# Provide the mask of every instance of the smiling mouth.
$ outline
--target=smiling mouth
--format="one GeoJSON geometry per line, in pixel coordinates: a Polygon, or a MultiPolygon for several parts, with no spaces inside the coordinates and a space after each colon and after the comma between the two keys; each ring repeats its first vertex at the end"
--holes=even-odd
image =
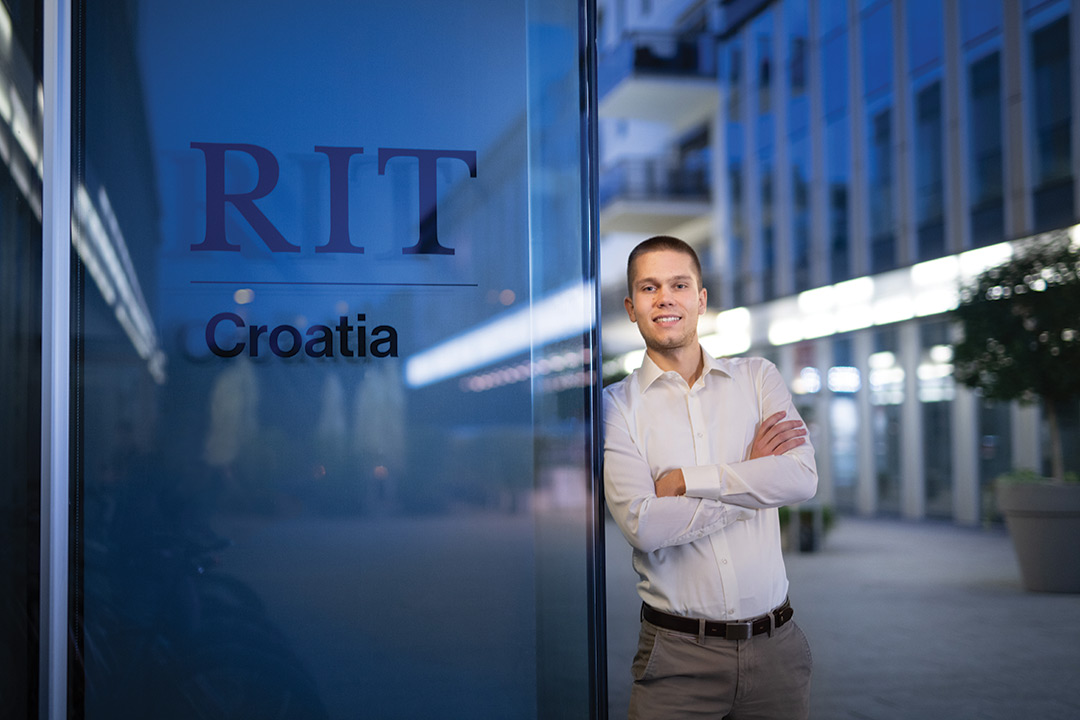
{"type": "Polygon", "coordinates": [[[665,316],[660,316],[654,319],[655,323],[664,325],[665,324],[672,324],[678,322],[682,318],[679,316],[673,316],[667,315],[665,316]]]}

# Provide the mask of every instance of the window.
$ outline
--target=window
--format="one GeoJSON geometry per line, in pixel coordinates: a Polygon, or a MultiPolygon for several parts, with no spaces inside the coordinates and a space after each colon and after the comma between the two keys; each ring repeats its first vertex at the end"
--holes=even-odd
{"type": "Polygon", "coordinates": [[[1004,236],[1003,201],[1003,173],[1000,53],[994,52],[970,65],[968,71],[969,185],[971,245],[978,247],[1000,242],[1004,236]]]}
{"type": "Polygon", "coordinates": [[[1034,211],[1035,231],[1042,231],[1074,222],[1071,132],[1072,111],[1071,93],[1063,90],[1071,87],[1069,32],[1069,16],[1064,16],[1030,33],[1033,82],[1032,112],[1033,116],[1034,211]]]}
{"type": "Polygon", "coordinates": [[[891,107],[884,107],[869,116],[867,173],[869,201],[870,255],[870,271],[876,273],[891,269],[896,265],[896,258],[893,195],[892,128],[891,107]]]}
{"type": "Polygon", "coordinates": [[[914,148],[915,180],[915,204],[917,244],[917,256],[919,260],[926,260],[941,256],[945,252],[944,219],[943,139],[941,93],[941,84],[938,80],[919,92],[915,99],[915,144],[914,148]]]}

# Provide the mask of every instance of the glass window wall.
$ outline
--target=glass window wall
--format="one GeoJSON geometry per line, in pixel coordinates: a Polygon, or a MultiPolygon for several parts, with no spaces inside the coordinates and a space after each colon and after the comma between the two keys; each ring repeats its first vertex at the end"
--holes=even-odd
{"type": "Polygon", "coordinates": [[[867,145],[866,178],[868,193],[869,252],[869,269],[872,274],[891,269],[897,265],[897,255],[894,204],[894,175],[893,150],[894,134],[892,112],[893,32],[891,1],[873,5],[862,13],[860,31],[863,74],[863,92],[866,99],[866,131],[867,145]]]}
{"type": "Polygon", "coordinates": [[[968,72],[969,183],[971,243],[977,247],[1000,242],[1004,236],[1003,199],[1004,188],[1000,53],[995,51],[969,64],[968,72]]]}
{"type": "Polygon", "coordinates": [[[952,402],[955,396],[955,382],[952,376],[952,348],[950,342],[948,321],[943,320],[924,321],[920,327],[921,352],[917,373],[918,398],[921,406],[923,430],[923,448],[926,513],[927,517],[951,518],[953,513],[952,430],[952,402]]]}
{"type": "Polygon", "coordinates": [[[1071,87],[1069,16],[1065,15],[1030,32],[1032,87],[1032,160],[1034,169],[1033,184],[1033,208],[1035,231],[1041,231],[1074,223],[1075,217],[1072,166],[1072,93],[1062,90],[1071,87]]]}
{"type": "Polygon", "coordinates": [[[824,33],[821,42],[821,69],[824,116],[825,173],[827,180],[826,198],[827,218],[828,275],[830,282],[839,282],[853,277],[850,253],[849,202],[851,172],[848,103],[849,80],[848,44],[849,38],[846,28],[846,14],[830,15],[840,3],[818,4],[824,33]]]}
{"type": "Polygon", "coordinates": [[[288,717],[595,717],[602,633],[595,541],[593,257],[583,163],[590,152],[581,109],[583,60],[578,2],[492,2],[451,4],[409,3],[261,3],[258,10],[214,2],[86,4],[79,20],[75,201],[77,357],[73,563],[74,713],[86,718],[288,717]]]}
{"type": "Polygon", "coordinates": [[[14,7],[0,4],[0,27],[7,31],[0,46],[0,81],[4,90],[3,104],[7,111],[0,113],[0,296],[0,464],[5,469],[0,482],[0,710],[6,718],[36,718],[39,650],[39,563],[41,447],[42,236],[42,184],[40,175],[43,119],[39,93],[42,81],[42,32],[35,16],[41,4],[21,3],[14,7]]]}
{"type": "Polygon", "coordinates": [[[901,441],[902,407],[904,400],[905,372],[900,362],[896,327],[887,327],[873,331],[873,354],[868,358],[872,432],[874,448],[874,466],[878,511],[887,514],[899,514],[901,493],[901,441]]]}

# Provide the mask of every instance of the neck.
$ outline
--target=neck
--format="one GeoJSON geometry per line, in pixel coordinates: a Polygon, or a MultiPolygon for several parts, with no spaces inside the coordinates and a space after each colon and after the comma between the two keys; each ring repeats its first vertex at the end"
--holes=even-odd
{"type": "Polygon", "coordinates": [[[684,378],[688,385],[693,385],[703,371],[704,365],[704,357],[698,342],[691,345],[669,350],[648,348],[646,352],[656,365],[664,372],[675,371],[684,378]]]}

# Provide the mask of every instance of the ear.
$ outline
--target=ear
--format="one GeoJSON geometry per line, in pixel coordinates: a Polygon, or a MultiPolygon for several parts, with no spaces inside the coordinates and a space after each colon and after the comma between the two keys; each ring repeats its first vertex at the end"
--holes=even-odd
{"type": "Polygon", "coordinates": [[[707,290],[704,288],[702,288],[699,293],[698,304],[698,315],[704,315],[706,310],[707,302],[707,290]]]}
{"type": "Polygon", "coordinates": [[[636,322],[636,318],[633,303],[628,295],[624,300],[624,306],[631,322],[636,322]]]}

